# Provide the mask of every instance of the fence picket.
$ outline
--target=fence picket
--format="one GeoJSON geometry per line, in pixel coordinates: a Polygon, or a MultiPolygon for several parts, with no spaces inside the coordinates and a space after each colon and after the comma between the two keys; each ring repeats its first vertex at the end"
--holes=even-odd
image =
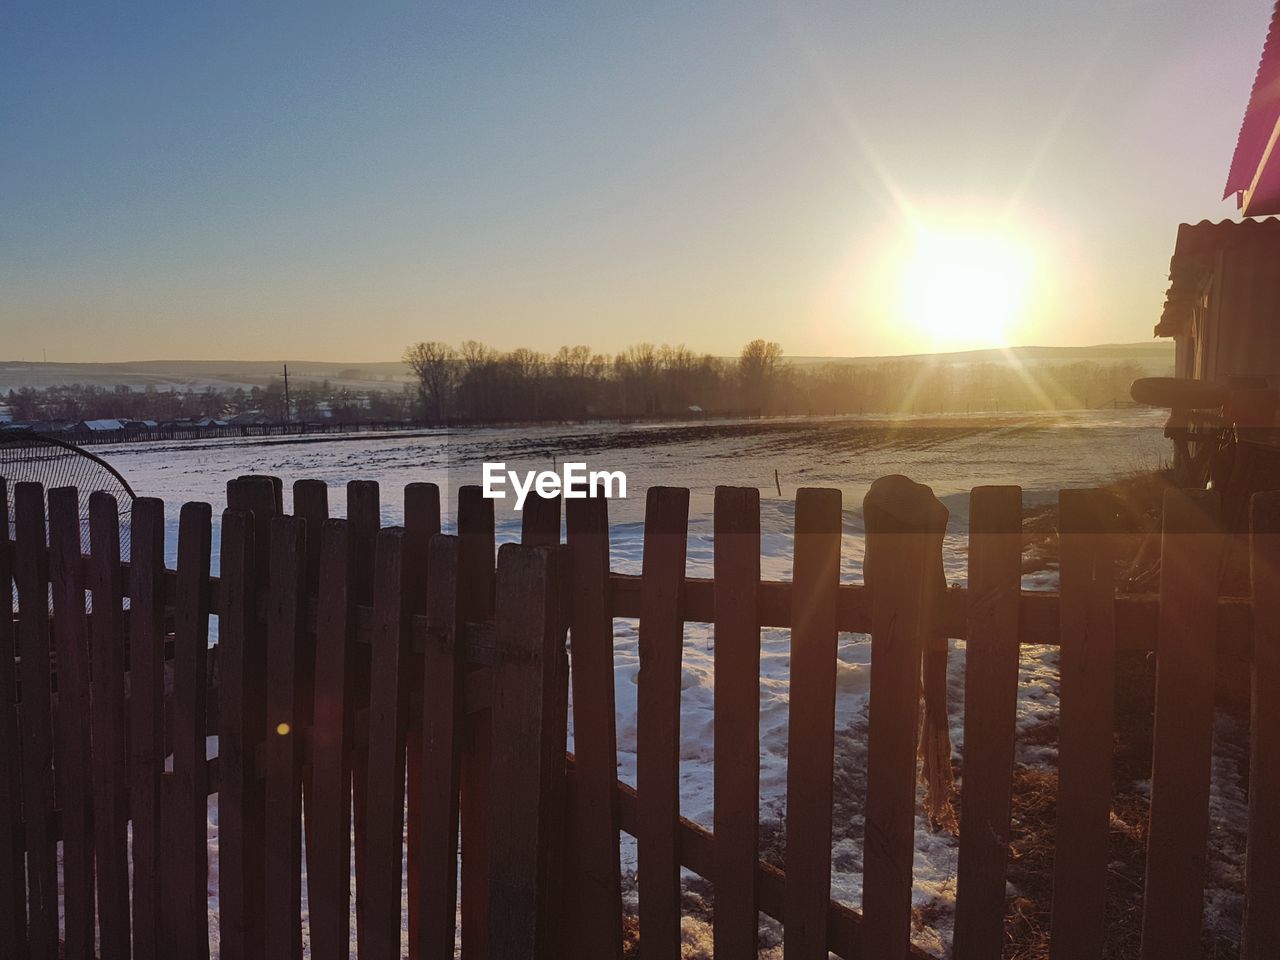
{"type": "Polygon", "coordinates": [[[17,698],[17,653],[13,599],[13,556],[8,519],[10,515],[7,482],[0,478],[0,552],[0,955],[18,957],[25,955],[27,944],[25,864],[22,815],[21,766],[17,698]]]}
{"type": "Polygon", "coordinates": [[[50,653],[49,576],[46,536],[44,491],[40,484],[22,482],[15,486],[15,573],[20,615],[18,631],[20,664],[23,808],[26,827],[30,952],[32,960],[57,960],[59,952],[58,884],[55,837],[50,822],[54,811],[53,728],[50,653]]]}
{"type": "Polygon", "coordinates": [[[714,632],[714,823],[715,851],[713,950],[719,959],[752,956],[757,952],[758,913],[755,892],[755,870],[758,858],[759,813],[760,643],[758,600],[761,561],[759,489],[719,486],[714,493],[714,536],[715,623],[714,632]]]}
{"type": "Polygon", "coordinates": [[[401,883],[403,863],[402,843],[405,790],[406,673],[404,663],[407,645],[407,585],[403,528],[385,528],[378,533],[374,589],[374,614],[371,655],[368,765],[367,902],[360,947],[360,960],[397,960],[401,955],[401,883]]]}
{"type": "Polygon", "coordinates": [[[787,783],[787,813],[785,863],[788,880],[784,903],[784,954],[791,960],[822,956],[826,953],[826,905],[829,900],[832,826],[836,630],[835,613],[839,566],[842,504],[840,490],[805,488],[797,491],[795,514],[794,580],[792,606],[787,783]]]}
{"type": "MultiPolygon", "coordinates": [[[[352,552],[352,600],[359,605],[371,605],[373,601],[373,579],[377,535],[381,525],[379,485],[374,481],[349,481],[346,488],[346,508],[352,552]]],[[[363,938],[367,879],[366,855],[368,780],[368,742],[355,750],[352,762],[353,792],[353,824],[355,865],[357,938],[363,938]]],[[[362,645],[356,651],[353,663],[352,708],[358,713],[367,711],[369,706],[370,650],[362,645]]]]}
{"type": "MultiPolygon", "coordinates": [[[[320,578],[321,530],[328,517],[328,487],[324,481],[312,479],[296,480],[293,486],[293,501],[294,515],[305,522],[304,597],[309,598],[317,597],[320,578]]],[[[301,710],[299,729],[310,730],[313,724],[316,642],[315,634],[307,630],[304,634],[297,677],[301,710]]],[[[302,799],[304,823],[309,815],[312,790],[312,763],[304,762],[302,774],[302,799]]],[[[304,855],[309,873],[314,856],[314,848],[317,836],[314,830],[304,830],[304,855]]],[[[315,914],[318,905],[311,899],[311,888],[308,883],[308,916],[315,914]]]]}
{"type": "MultiPolygon", "coordinates": [[[[161,836],[162,788],[166,752],[164,744],[165,542],[164,502],[154,498],[136,498],[131,507],[129,594],[129,721],[130,809],[132,838],[133,882],[133,948],[135,960],[159,960],[163,957],[161,921],[161,875],[164,843],[161,836]]],[[[220,851],[225,863],[227,855],[225,823],[221,829],[220,851]]],[[[226,960],[239,960],[235,952],[223,952],[226,960]]],[[[224,711],[228,699],[224,688],[224,711]]]]}
{"type": "Polygon", "coordinates": [[[422,839],[419,873],[421,885],[416,910],[420,918],[421,956],[427,960],[453,960],[456,935],[457,877],[461,736],[462,682],[466,659],[458,645],[460,638],[461,579],[459,573],[459,539],[453,536],[437,535],[431,539],[426,604],[428,634],[423,652],[423,678],[420,806],[409,810],[420,822],[419,834],[422,839]]]}
{"type": "Polygon", "coordinates": [[[1215,633],[1218,579],[1224,541],[1219,525],[1216,493],[1168,490],[1165,497],[1161,556],[1160,615],[1157,657],[1150,816],[1141,955],[1144,960],[1171,960],[1199,958],[1207,855],[1215,666],[1215,645],[1207,640],[1215,633]]]}
{"type": "Polygon", "coordinates": [[[614,673],[614,641],[611,608],[608,501],[602,497],[566,500],[565,510],[570,571],[570,640],[572,665],[575,771],[569,801],[566,879],[566,950],[582,960],[620,960],[622,949],[621,898],[614,673]]]}
{"type": "Polygon", "coordinates": [[[220,713],[219,860],[220,883],[220,914],[221,950],[223,960],[261,960],[265,945],[265,780],[256,753],[266,734],[266,705],[267,641],[265,625],[258,617],[259,602],[267,598],[270,563],[270,522],[276,514],[274,485],[267,476],[230,481],[227,494],[228,510],[223,515],[221,558],[221,606],[219,622],[220,713]]]}
{"type": "Polygon", "coordinates": [[[494,740],[492,759],[504,785],[491,793],[489,945],[495,956],[517,960],[554,960],[562,955],[559,949],[558,870],[563,839],[563,792],[566,710],[564,675],[566,668],[562,611],[561,550],[557,547],[531,547],[504,544],[498,558],[496,625],[497,650],[493,673],[493,722],[504,734],[494,740]]]}
{"type": "Polygon", "coordinates": [[[316,660],[312,738],[312,793],[306,821],[308,837],[315,833],[315,844],[308,856],[308,877],[310,938],[313,960],[346,960],[349,956],[350,930],[351,836],[351,760],[353,721],[351,698],[354,610],[350,596],[350,543],[348,520],[326,520],[318,535],[321,545],[316,637],[316,660]]]}
{"type": "Polygon", "coordinates": [[[48,515],[50,550],[49,570],[54,610],[53,630],[56,659],[56,706],[54,714],[55,788],[62,820],[63,857],[64,955],[68,960],[89,960],[94,951],[94,886],[90,719],[89,714],[89,656],[78,494],[74,487],[59,487],[48,491],[48,515]]]}
{"type": "Polygon", "coordinates": [[[128,751],[126,737],[125,654],[118,506],[113,496],[97,491],[90,496],[90,554],[89,585],[93,597],[91,618],[93,757],[94,826],[98,905],[101,954],[110,960],[126,960],[130,950],[128,847],[128,751]]]}
{"type": "Polygon", "coordinates": [[[174,627],[173,770],[161,820],[167,848],[162,863],[164,921],[163,930],[172,955],[199,959],[208,957],[207,912],[207,821],[206,706],[208,633],[210,610],[209,581],[211,557],[211,507],[206,503],[187,503],[180,509],[177,576],[174,601],[174,627]]]}
{"type": "MultiPolygon", "coordinates": [[[[488,822],[492,728],[490,711],[487,707],[477,711],[467,711],[464,721],[464,747],[462,755],[460,813],[461,832],[462,960],[485,960],[488,956],[488,892],[489,858],[488,822]]],[[[462,584],[462,616],[464,621],[481,622],[492,618],[494,607],[494,567],[495,543],[494,501],[483,497],[480,486],[466,485],[459,489],[457,524],[459,537],[459,567],[462,584]]]]}
{"type": "MultiPolygon", "coordinates": [[[[428,580],[430,539],[440,532],[440,488],[434,483],[414,482],[404,488],[405,537],[404,546],[406,601],[410,615],[425,613],[428,580]]],[[[422,820],[419,816],[409,815],[406,826],[406,858],[409,956],[421,955],[421,919],[418,905],[421,901],[422,820]]],[[[407,728],[405,749],[407,805],[410,811],[420,810],[422,775],[422,736],[421,711],[410,710],[406,717],[407,728]]],[[[422,655],[410,641],[405,650],[403,671],[406,685],[406,703],[412,704],[415,698],[421,698],[423,689],[422,655]]]]}
{"type": "Polygon", "coordinates": [[[1111,797],[1116,635],[1114,612],[1114,545],[1110,536],[1112,503],[1102,492],[1087,490],[1062,490],[1059,502],[1061,592],[1060,617],[1061,626],[1058,788],[1056,836],[1065,840],[1055,846],[1050,955],[1053,959],[1101,957],[1105,937],[1105,898],[1111,797]]]}
{"type": "Polygon", "coordinates": [[[265,745],[265,875],[267,902],[265,908],[265,951],[268,958],[300,960],[302,953],[301,924],[301,834],[303,710],[299,674],[303,654],[305,623],[306,522],[298,517],[276,516],[270,526],[271,561],[267,623],[266,675],[267,679],[265,745]]]}
{"type": "Polygon", "coordinates": [[[1014,486],[987,486],[973,489],[970,504],[968,621],[965,669],[963,783],[961,805],[954,954],[956,960],[982,960],[999,955],[1003,945],[1019,661],[1019,607],[1021,568],[1021,488],[1014,486]]]}
{"type": "Polygon", "coordinates": [[[1253,666],[1251,699],[1249,784],[1249,819],[1246,864],[1246,894],[1241,951],[1241,960],[1266,960],[1280,941],[1280,826],[1274,813],[1280,808],[1280,767],[1274,760],[1280,753],[1280,699],[1275,695],[1280,686],[1280,492],[1266,492],[1253,495],[1250,515],[1251,599],[1253,618],[1253,666]]]}
{"type": "Polygon", "coordinates": [[[637,700],[637,789],[642,798],[637,849],[640,878],[639,920],[647,959],[679,957],[681,911],[677,833],[679,810],[679,719],[683,641],[682,595],[686,561],[689,490],[681,488],[650,487],[646,502],[638,646],[640,659],[637,700]]]}
{"type": "Polygon", "coordinates": [[[867,534],[865,573],[872,596],[872,661],[870,682],[863,899],[865,950],[870,957],[897,957],[907,953],[910,941],[920,683],[925,628],[929,627],[947,513],[929,488],[899,476],[877,480],[864,499],[864,517],[867,534]]]}

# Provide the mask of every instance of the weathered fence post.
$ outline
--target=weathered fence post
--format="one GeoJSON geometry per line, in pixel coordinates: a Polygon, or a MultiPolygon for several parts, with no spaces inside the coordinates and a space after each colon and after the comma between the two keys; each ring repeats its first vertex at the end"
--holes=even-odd
{"type": "Polygon", "coordinates": [[[15,624],[13,602],[13,545],[10,539],[8,490],[5,479],[0,479],[0,549],[0,955],[19,957],[25,955],[27,943],[25,865],[22,816],[21,763],[18,722],[15,624]]]}
{"type": "Polygon", "coordinates": [[[125,643],[122,600],[123,587],[120,557],[120,533],[117,501],[107,493],[95,492],[90,496],[90,561],[89,584],[93,598],[91,623],[94,813],[101,955],[105,958],[128,958],[130,941],[130,909],[128,855],[128,765],[125,688],[125,643]]]}
{"type": "Polygon", "coordinates": [[[1189,960],[1199,957],[1207,858],[1219,570],[1224,546],[1216,494],[1202,491],[1167,490],[1165,497],[1163,529],[1150,816],[1141,955],[1144,960],[1189,960]]]}
{"type": "Polygon", "coordinates": [[[405,754],[407,718],[407,673],[404,662],[408,654],[408,626],[403,528],[382,528],[377,538],[371,655],[368,754],[367,898],[360,950],[361,960],[397,960],[401,955],[401,885],[403,862],[403,823],[405,799],[405,754]]]}
{"type": "Polygon", "coordinates": [[[54,609],[53,628],[57,666],[57,708],[55,712],[55,784],[62,821],[63,861],[63,894],[65,935],[64,954],[67,960],[89,960],[94,950],[94,894],[92,801],[89,774],[91,763],[91,741],[89,709],[89,657],[78,495],[73,486],[48,490],[50,558],[50,575],[54,609]]]}
{"type": "Polygon", "coordinates": [[[15,574],[19,606],[19,649],[21,677],[21,720],[23,805],[26,835],[30,950],[32,960],[58,960],[59,940],[56,839],[50,827],[54,807],[53,732],[50,648],[49,587],[44,491],[40,483],[17,483],[15,490],[16,535],[15,574]]]}
{"type": "Polygon", "coordinates": [[[565,505],[569,578],[569,605],[574,727],[574,772],[568,800],[566,855],[566,913],[562,943],[568,955],[582,960],[620,960],[622,949],[622,911],[620,874],[613,627],[610,578],[608,501],[602,497],[568,499],[565,505]]]}
{"type": "Polygon", "coordinates": [[[1003,945],[1019,661],[1019,610],[1021,567],[1021,488],[1014,486],[986,486],[972,490],[970,511],[968,609],[965,673],[963,779],[960,826],[956,918],[953,949],[955,960],[985,960],[999,955],[1003,945]]]}
{"type": "Polygon", "coordinates": [[[639,808],[638,861],[640,875],[639,920],[648,960],[679,957],[680,945],[680,865],[678,844],[680,695],[684,629],[683,606],[689,491],[683,488],[650,487],[646,503],[638,643],[640,661],[637,701],[637,789],[641,800],[639,808]]]}
{"type": "MultiPolygon", "coordinates": [[[[305,523],[304,547],[303,606],[304,616],[311,608],[311,601],[319,595],[321,530],[328,517],[328,486],[323,480],[301,479],[293,483],[293,515],[305,523]]],[[[314,720],[313,712],[316,657],[316,638],[314,632],[304,631],[298,667],[298,701],[300,705],[299,730],[312,730],[314,720]]],[[[302,806],[304,822],[310,816],[313,765],[304,758],[302,776],[302,806]]],[[[304,854],[309,874],[317,839],[315,831],[304,829],[304,854]]],[[[308,916],[314,915],[318,906],[311,897],[311,887],[308,883],[308,916]]]]}
{"type": "MultiPolygon", "coordinates": [[[[486,960],[490,955],[488,947],[489,805],[491,740],[492,736],[490,711],[487,706],[475,711],[468,710],[464,720],[464,747],[461,760],[461,783],[460,810],[462,861],[461,894],[462,960],[486,960]]],[[[494,608],[494,562],[495,540],[494,501],[483,497],[480,486],[466,485],[459,489],[457,521],[463,621],[479,623],[492,619],[494,608]]]]}
{"type": "Polygon", "coordinates": [[[164,931],[170,955],[202,960],[208,957],[207,913],[207,817],[206,706],[208,635],[210,608],[211,508],[207,503],[185,503],[180,512],[177,573],[174,602],[173,774],[169,779],[161,821],[167,848],[162,857],[164,931]]]}
{"type": "MultiPolygon", "coordinates": [[[[421,807],[422,765],[422,742],[421,709],[414,711],[411,705],[423,695],[422,654],[414,642],[413,631],[410,626],[405,661],[407,690],[406,701],[411,707],[407,715],[406,764],[407,804],[410,812],[407,823],[407,895],[409,956],[421,956],[421,912],[418,906],[421,901],[422,820],[414,814],[421,807]]],[[[413,616],[425,613],[428,588],[430,542],[432,537],[440,533],[441,512],[439,487],[433,483],[415,482],[406,486],[404,492],[405,540],[405,581],[408,586],[406,597],[411,624],[413,616]]]]}
{"type": "MultiPolygon", "coordinates": [[[[381,526],[380,507],[380,488],[376,481],[352,480],[346,486],[346,508],[352,554],[352,600],[359,606],[371,606],[373,601],[373,583],[377,534],[381,526]]],[[[366,739],[363,745],[357,747],[352,760],[354,853],[355,859],[357,936],[362,943],[364,938],[367,877],[366,856],[368,820],[366,810],[368,795],[368,748],[366,739]]],[[[353,709],[359,714],[368,711],[371,651],[363,646],[358,648],[353,666],[353,709]]]]}
{"type": "Polygon", "coordinates": [[[1060,558],[1060,682],[1058,786],[1056,836],[1065,840],[1055,846],[1050,954],[1053,959],[1100,957],[1105,937],[1105,898],[1112,774],[1115,655],[1113,500],[1097,490],[1062,490],[1059,499],[1060,558]]]}
{"type": "Polygon", "coordinates": [[[760,578],[760,512],[758,488],[718,486],[715,491],[714,510],[714,832],[714,952],[721,960],[757,954],[758,913],[755,889],[759,828],[760,631],[758,601],[760,578]]]}
{"type": "Polygon", "coordinates": [[[1250,535],[1253,650],[1253,673],[1251,697],[1249,787],[1249,817],[1246,868],[1246,891],[1241,960],[1263,960],[1273,955],[1280,940],[1280,817],[1280,766],[1275,759],[1280,756],[1280,692],[1280,491],[1255,494],[1251,501],[1250,535]]]}
{"type": "Polygon", "coordinates": [[[267,617],[266,718],[262,756],[265,763],[265,880],[266,884],[265,929],[266,955],[273,960],[300,960],[302,952],[301,927],[301,850],[303,705],[300,679],[305,631],[305,522],[298,517],[276,516],[270,526],[271,563],[267,617]]]}
{"type": "Polygon", "coordinates": [[[898,475],[877,480],[864,499],[864,517],[867,534],[865,573],[872,600],[872,658],[870,688],[864,859],[864,948],[869,957],[900,957],[908,951],[910,941],[912,876],[917,772],[917,738],[922,658],[936,590],[936,566],[947,513],[929,488],[898,475]]]}
{"type": "Polygon", "coordinates": [[[308,862],[311,947],[313,960],[346,960],[350,952],[351,818],[351,762],[354,719],[351,700],[352,666],[354,660],[353,609],[350,590],[351,544],[347,520],[326,520],[320,530],[319,581],[316,632],[316,653],[312,739],[312,789],[307,810],[307,834],[316,836],[308,862]]]}
{"type": "Polygon", "coordinates": [[[418,915],[423,960],[453,960],[456,932],[458,836],[463,694],[466,652],[462,649],[461,592],[458,537],[438,535],[431,538],[426,603],[427,631],[423,646],[423,683],[419,806],[409,811],[418,821],[421,840],[420,887],[418,903],[409,905],[418,915]]]}
{"type": "Polygon", "coordinates": [[[265,601],[270,570],[270,523],[276,512],[276,486],[270,477],[258,476],[229,481],[227,488],[228,511],[223,514],[221,550],[221,608],[219,622],[220,715],[219,856],[221,954],[224,960],[261,960],[265,955],[265,774],[255,754],[267,733],[266,706],[267,634],[259,615],[259,603],[265,601]]]}
{"type": "MultiPolygon", "coordinates": [[[[130,813],[132,824],[133,887],[133,948],[135,960],[160,960],[162,954],[161,905],[161,876],[164,847],[161,832],[162,786],[166,752],[164,742],[165,544],[164,502],[154,498],[136,498],[131,509],[129,592],[129,727],[130,813]]],[[[228,822],[220,817],[220,860],[224,872],[228,861],[228,822]]],[[[243,956],[228,948],[228,939],[223,940],[223,958],[237,960],[243,956]]],[[[227,738],[221,740],[220,755],[228,751],[227,738]]],[[[222,716],[226,718],[227,698],[223,692],[222,716]]],[[[223,917],[227,916],[228,898],[222,900],[223,917]]],[[[219,790],[228,789],[224,778],[219,790]]]]}
{"type": "Polygon", "coordinates": [[[563,842],[563,792],[566,710],[563,680],[565,665],[560,548],[507,545],[499,553],[496,616],[496,659],[492,669],[493,767],[496,788],[490,794],[489,945],[493,956],[511,960],[553,960],[561,955],[557,947],[560,919],[556,906],[557,867],[563,842]]]}
{"type": "Polygon", "coordinates": [[[787,880],[784,897],[784,950],[788,960],[827,956],[827,917],[830,894],[834,749],[835,667],[837,643],[836,615],[842,521],[842,496],[838,489],[802,488],[796,493],[794,567],[791,607],[791,658],[788,739],[786,844],[785,861],[787,880]]]}

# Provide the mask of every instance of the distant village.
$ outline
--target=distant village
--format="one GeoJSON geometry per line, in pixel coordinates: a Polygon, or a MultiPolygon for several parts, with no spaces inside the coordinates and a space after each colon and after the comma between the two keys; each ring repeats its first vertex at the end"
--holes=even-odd
{"type": "Polygon", "coordinates": [[[1136,362],[961,362],[944,357],[893,358],[874,361],[787,361],[779,344],[758,339],[746,345],[737,359],[695,354],[681,346],[638,344],[610,357],[583,346],[565,347],[553,354],[520,349],[504,352],[470,340],[456,348],[437,342],[414,343],[403,356],[412,379],[361,390],[325,380],[286,381],[281,377],[256,386],[137,386],[74,383],[0,390],[0,431],[23,430],[84,442],[110,442],[117,439],[205,435],[246,435],[375,425],[387,427],[607,419],[681,419],[734,416],[975,413],[1128,406],[1130,382],[1150,372],[1136,362]]]}

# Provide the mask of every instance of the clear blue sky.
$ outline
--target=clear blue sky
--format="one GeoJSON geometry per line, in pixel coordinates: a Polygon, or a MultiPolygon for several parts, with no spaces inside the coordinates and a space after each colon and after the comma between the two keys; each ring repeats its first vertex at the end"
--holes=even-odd
{"type": "Polygon", "coordinates": [[[1177,222],[1235,216],[1234,205],[1218,201],[1270,12],[1270,0],[935,0],[792,3],[254,3],[59,4],[10,1],[0,6],[0,358],[77,360],[184,357],[393,360],[410,340],[478,338],[503,348],[585,342],[607,351],[644,339],[726,354],[754,335],[780,340],[791,355],[902,352],[917,343],[878,288],[899,265],[882,260],[908,209],[929,223],[992,221],[1035,245],[1040,279],[1018,341],[1069,344],[1145,339],[1159,312],[1177,222]]]}

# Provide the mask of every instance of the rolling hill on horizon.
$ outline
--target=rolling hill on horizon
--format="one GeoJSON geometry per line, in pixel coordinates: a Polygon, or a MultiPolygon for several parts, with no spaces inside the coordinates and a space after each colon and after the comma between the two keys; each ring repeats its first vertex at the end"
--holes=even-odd
{"type": "MultiPolygon", "coordinates": [[[[220,389],[261,387],[282,378],[284,361],[252,360],[160,360],[66,363],[34,361],[0,360],[0,394],[15,389],[87,384],[110,388],[124,385],[137,391],[149,387],[159,390],[214,387],[220,389]]],[[[1128,362],[1140,365],[1147,374],[1166,374],[1172,371],[1174,348],[1170,340],[1155,340],[1134,343],[1093,345],[1078,347],[1021,346],[1009,348],[894,356],[843,357],[784,356],[784,360],[794,365],[835,364],[868,365],[912,360],[957,365],[992,363],[1064,364],[1086,362],[1105,364],[1128,362]]],[[[353,390],[385,390],[410,382],[408,367],[398,360],[355,363],[288,360],[290,381],[299,385],[323,382],[353,390]]]]}

